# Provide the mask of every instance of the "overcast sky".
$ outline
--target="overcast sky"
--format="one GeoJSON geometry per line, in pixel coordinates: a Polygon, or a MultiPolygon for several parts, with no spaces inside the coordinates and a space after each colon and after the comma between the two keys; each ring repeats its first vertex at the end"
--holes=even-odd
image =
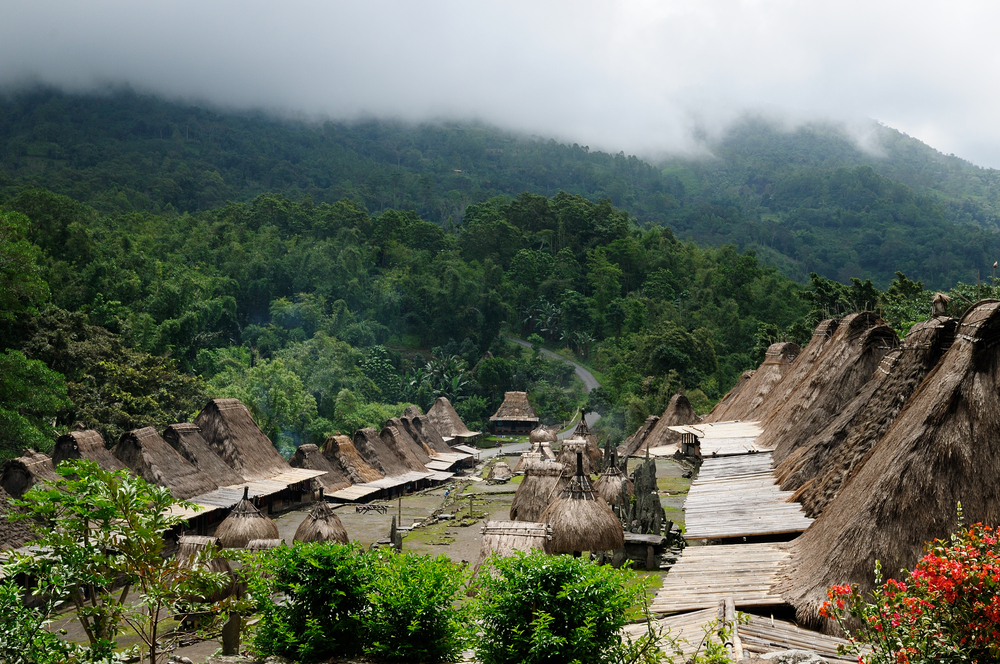
{"type": "Polygon", "coordinates": [[[407,119],[476,119],[535,134],[650,157],[691,147],[691,128],[701,125],[714,132],[746,110],[770,112],[793,122],[810,118],[857,120],[870,117],[983,166],[1000,167],[1000,84],[1000,53],[995,32],[1000,23],[1000,2],[945,2],[676,0],[599,2],[363,1],[109,0],[0,2],[0,86],[42,81],[77,91],[123,83],[165,96],[236,109],[259,108],[314,117],[392,116],[407,119]]]}

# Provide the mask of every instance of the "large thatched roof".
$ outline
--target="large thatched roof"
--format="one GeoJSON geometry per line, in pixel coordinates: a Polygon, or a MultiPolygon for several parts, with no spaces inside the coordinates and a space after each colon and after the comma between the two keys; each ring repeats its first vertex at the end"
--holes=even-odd
{"type": "Polygon", "coordinates": [[[220,486],[210,477],[201,471],[183,457],[164,440],[152,426],[123,433],[112,452],[116,458],[137,475],[148,482],[169,488],[175,499],[186,499],[213,491],[220,486]]]}
{"type": "Polygon", "coordinates": [[[346,544],[350,541],[347,532],[332,506],[327,501],[319,501],[300,524],[297,529],[293,539],[298,542],[319,542],[334,541],[346,544]]]}
{"type": "Polygon", "coordinates": [[[419,443],[435,453],[452,453],[452,450],[439,431],[431,421],[428,415],[422,414],[417,406],[410,406],[404,412],[400,420],[409,435],[419,443]]]}
{"type": "Polygon", "coordinates": [[[248,497],[247,489],[245,488],[243,497],[232,509],[227,517],[218,527],[216,534],[219,546],[223,548],[246,548],[252,540],[270,540],[279,538],[279,532],[275,523],[256,508],[248,497]]]}
{"type": "Polygon", "coordinates": [[[738,420],[748,421],[757,420],[761,417],[760,408],[768,394],[781,380],[802,350],[795,344],[790,342],[781,342],[770,345],[766,352],[764,361],[756,371],[744,374],[733,389],[717,404],[704,420],[708,422],[716,422],[738,420]]]}
{"type": "Polygon", "coordinates": [[[457,438],[465,440],[480,435],[479,432],[473,432],[469,430],[447,398],[443,397],[438,397],[427,413],[428,420],[443,437],[457,438]]]}
{"type": "Polygon", "coordinates": [[[632,454],[643,454],[646,449],[662,447],[680,444],[681,434],[672,431],[667,427],[698,423],[701,419],[695,412],[689,400],[685,395],[679,393],[672,396],[667,407],[638,447],[632,454]]]}
{"type": "Polygon", "coordinates": [[[201,434],[211,447],[231,468],[248,481],[264,480],[286,471],[291,468],[274,447],[272,443],[256,424],[248,408],[237,399],[214,399],[205,406],[193,423],[201,429],[201,434]]]}
{"type": "Polygon", "coordinates": [[[322,453],[332,464],[340,466],[352,484],[362,484],[385,478],[383,474],[364,460],[355,447],[353,442],[349,437],[342,435],[335,435],[327,438],[322,449],[322,453]]]}
{"type": "Polygon", "coordinates": [[[639,429],[622,443],[618,448],[618,454],[623,457],[631,456],[636,453],[642,447],[645,440],[655,427],[660,417],[654,415],[649,415],[639,429]]]}
{"type": "Polygon", "coordinates": [[[539,422],[539,419],[529,402],[527,392],[513,391],[505,392],[505,397],[503,402],[494,415],[489,419],[493,421],[539,422]]]}
{"type": "Polygon", "coordinates": [[[761,425],[763,430],[755,444],[762,449],[773,448],[774,463],[780,463],[796,449],[805,444],[823,427],[835,418],[851,400],[862,386],[869,381],[884,356],[899,345],[898,339],[892,328],[881,321],[873,312],[863,312],[850,315],[841,320],[837,329],[810,371],[779,409],[771,412],[761,425]]]}
{"type": "Polygon", "coordinates": [[[524,470],[524,477],[517,489],[509,513],[511,521],[523,521],[538,522],[541,515],[566,482],[562,476],[563,472],[562,464],[551,462],[543,462],[528,465],[524,470]]]}
{"type": "Polygon", "coordinates": [[[242,483],[246,480],[237,473],[216,454],[202,436],[198,427],[192,423],[179,423],[168,426],[163,434],[163,438],[184,458],[210,477],[220,486],[230,486],[242,483]]]}
{"type": "Polygon", "coordinates": [[[833,498],[852,471],[890,427],[913,392],[953,343],[957,321],[947,317],[938,317],[915,324],[899,349],[892,351],[883,358],[873,377],[834,420],[785,459],[779,466],[776,473],[784,490],[797,491],[795,499],[802,503],[808,515],[815,518],[833,498]]]}
{"type": "Polygon", "coordinates": [[[568,484],[539,517],[539,521],[547,523],[552,527],[553,536],[548,549],[553,552],[571,552],[616,550],[624,547],[624,531],[621,523],[608,504],[592,487],[583,469],[584,452],[578,452],[577,457],[577,472],[568,484]]]}
{"type": "Polygon", "coordinates": [[[64,460],[73,459],[85,459],[95,462],[103,469],[109,471],[125,470],[125,466],[117,459],[111,453],[105,446],[105,442],[100,433],[94,430],[86,430],[84,431],[74,431],[60,436],[56,441],[52,457],[53,463],[57,468],[64,460]]]}
{"type": "Polygon", "coordinates": [[[34,485],[43,482],[55,483],[61,478],[55,471],[51,458],[44,454],[31,450],[26,450],[21,457],[6,461],[0,471],[0,484],[7,494],[19,499],[34,485]]]}
{"type": "Polygon", "coordinates": [[[792,563],[777,591],[794,605],[801,620],[814,621],[828,587],[834,584],[857,584],[863,592],[872,589],[875,560],[879,560],[887,577],[897,576],[901,568],[913,569],[926,541],[947,536],[956,528],[956,503],[961,501],[967,522],[1000,523],[1000,361],[1000,301],[992,300],[977,303],[963,315],[953,345],[915,391],[890,428],[811,527],[792,543],[792,563]]]}
{"type": "Polygon", "coordinates": [[[403,449],[393,441],[391,436],[387,435],[383,438],[375,428],[363,428],[355,432],[353,441],[354,446],[369,465],[379,471],[386,477],[403,475],[409,472],[418,470],[427,471],[422,464],[412,462],[406,455],[403,449]]]}
{"type": "Polygon", "coordinates": [[[16,549],[36,538],[29,520],[23,520],[10,521],[9,516],[20,511],[10,503],[10,497],[4,489],[0,486],[0,550],[16,549]]]}
{"type": "Polygon", "coordinates": [[[386,443],[400,450],[408,460],[410,466],[414,466],[414,470],[425,470],[424,466],[431,461],[431,450],[410,436],[402,422],[399,418],[392,418],[385,422],[380,435],[386,443]]]}
{"type": "Polygon", "coordinates": [[[352,482],[342,469],[339,463],[331,462],[320,450],[315,444],[302,444],[296,451],[289,460],[290,465],[295,468],[302,468],[312,470],[323,471],[327,473],[314,479],[329,493],[351,486],[352,482]]]}

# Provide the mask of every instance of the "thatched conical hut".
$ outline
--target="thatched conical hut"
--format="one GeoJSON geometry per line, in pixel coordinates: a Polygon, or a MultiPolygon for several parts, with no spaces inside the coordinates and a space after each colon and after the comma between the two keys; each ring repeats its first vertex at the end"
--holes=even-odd
{"type": "Polygon", "coordinates": [[[953,343],[957,324],[955,319],[942,316],[918,323],[912,328],[899,349],[892,351],[883,358],[874,376],[832,422],[786,458],[775,471],[783,490],[797,491],[794,499],[802,503],[808,515],[815,518],[835,496],[845,480],[892,424],[913,392],[953,343]]]}
{"type": "Polygon", "coordinates": [[[451,448],[438,430],[432,423],[427,415],[422,414],[419,408],[415,406],[409,406],[399,419],[409,435],[416,441],[429,450],[432,457],[437,453],[452,453],[451,448]]]}
{"type": "Polygon", "coordinates": [[[83,431],[74,431],[60,436],[56,441],[52,456],[53,466],[58,467],[63,461],[71,459],[85,459],[95,462],[103,469],[107,471],[125,470],[125,466],[106,448],[104,440],[100,433],[94,430],[85,430],[83,431]]]}
{"type": "Polygon", "coordinates": [[[618,466],[617,452],[613,452],[611,464],[608,465],[594,484],[594,488],[605,500],[611,506],[626,504],[634,493],[634,483],[628,479],[618,466]]]}
{"type": "Polygon", "coordinates": [[[924,543],[937,538],[946,538],[957,526],[956,505],[960,500],[967,523],[1000,524],[1000,494],[997,482],[1000,470],[1000,301],[987,299],[970,308],[961,319],[953,345],[915,391],[891,427],[852,474],[839,493],[807,531],[792,543],[790,566],[776,591],[795,607],[799,620],[815,624],[828,587],[837,584],[857,584],[863,593],[872,590],[875,561],[880,561],[886,578],[898,577],[901,568],[912,569],[922,553],[924,543]]]}
{"type": "Polygon", "coordinates": [[[126,432],[122,434],[117,445],[112,451],[113,455],[134,473],[149,483],[167,487],[174,498],[182,500],[213,491],[220,487],[213,479],[185,459],[164,440],[152,426],[126,432]]]}
{"type": "Polygon", "coordinates": [[[778,342],[770,345],[765,353],[765,358],[762,364],[744,380],[745,372],[737,384],[713,409],[704,421],[715,422],[738,420],[748,421],[759,420],[763,414],[759,411],[767,396],[781,380],[802,350],[795,344],[790,342],[778,342]]]}
{"type": "Polygon", "coordinates": [[[456,444],[461,443],[473,443],[482,436],[482,432],[474,432],[469,430],[447,398],[443,397],[438,397],[427,413],[428,421],[444,439],[449,439],[456,444]]]}
{"type": "Polygon", "coordinates": [[[377,481],[384,478],[384,474],[369,464],[361,455],[355,447],[351,438],[343,435],[334,435],[327,438],[322,449],[322,453],[332,464],[340,466],[353,485],[377,481]]]}
{"type": "Polygon", "coordinates": [[[597,473],[597,468],[596,463],[589,452],[588,443],[585,439],[572,437],[564,440],[556,459],[557,462],[563,464],[563,469],[564,477],[571,478],[577,465],[576,458],[578,453],[582,453],[583,457],[583,470],[585,474],[589,476],[597,473]]]}
{"type": "Polygon", "coordinates": [[[552,449],[551,445],[557,441],[557,437],[556,432],[540,425],[529,433],[529,441],[532,446],[529,451],[538,453],[543,460],[555,460],[556,456],[552,449]]]}
{"type": "MultiPolygon", "coordinates": [[[[232,575],[233,571],[230,563],[227,559],[220,557],[215,557],[203,562],[198,560],[199,554],[211,546],[218,546],[218,538],[201,536],[181,536],[178,540],[178,547],[175,557],[181,569],[188,569],[201,568],[207,571],[232,575]]],[[[227,597],[233,592],[235,583],[231,582],[226,586],[205,597],[199,597],[194,599],[204,602],[217,602],[227,597]]]]}
{"type": "Polygon", "coordinates": [[[624,548],[624,531],[621,523],[608,504],[592,487],[583,469],[584,452],[577,452],[577,472],[559,495],[552,501],[539,518],[541,522],[548,523],[552,528],[553,536],[548,549],[552,552],[571,552],[578,554],[583,551],[606,551],[624,548]]]}
{"type": "Polygon", "coordinates": [[[524,478],[515,493],[509,513],[511,521],[521,521],[538,522],[542,513],[566,483],[563,477],[563,464],[552,462],[543,462],[530,465],[524,470],[524,478]]]}
{"type": "Polygon", "coordinates": [[[247,480],[237,473],[216,454],[202,436],[198,427],[192,423],[177,423],[167,427],[162,436],[165,441],[183,457],[201,471],[213,479],[220,487],[238,485],[247,480]]]}
{"type": "Polygon", "coordinates": [[[263,551],[280,547],[284,545],[284,540],[277,538],[263,538],[249,541],[245,547],[247,551],[263,551]]]}
{"type": "Polygon", "coordinates": [[[16,498],[20,498],[36,484],[45,483],[55,484],[61,478],[56,472],[50,457],[34,450],[26,450],[22,456],[5,462],[0,470],[0,484],[7,494],[16,498]]]}
{"type": "Polygon", "coordinates": [[[491,556],[507,557],[518,551],[528,552],[538,550],[547,552],[548,543],[552,537],[552,529],[548,524],[522,521],[488,521],[483,525],[481,547],[479,557],[473,568],[473,575],[478,574],[482,567],[491,556]]]}
{"type": "Polygon", "coordinates": [[[487,479],[490,481],[499,482],[504,482],[508,481],[513,477],[513,473],[509,465],[505,462],[496,462],[491,469],[487,479]]]}
{"type": "Polygon", "coordinates": [[[525,434],[530,432],[538,426],[540,420],[529,402],[527,392],[511,391],[505,393],[504,401],[490,420],[494,433],[504,433],[525,434]]]}
{"type": "Polygon", "coordinates": [[[780,409],[771,412],[761,425],[763,430],[755,444],[762,449],[773,448],[774,463],[779,463],[813,436],[837,416],[865,383],[869,381],[884,356],[899,345],[898,339],[892,328],[881,321],[873,312],[863,312],[850,315],[842,319],[830,341],[810,371],[780,409]]]}
{"type": "Polygon", "coordinates": [[[289,460],[290,465],[295,468],[302,468],[312,470],[323,471],[327,474],[314,478],[326,492],[330,493],[349,487],[352,483],[339,464],[331,462],[319,449],[315,444],[304,444],[299,447],[289,460]]]}
{"type": "Polygon", "coordinates": [[[248,481],[265,480],[286,471],[291,468],[277,451],[271,442],[258,426],[248,408],[237,399],[214,399],[206,405],[193,423],[200,428],[202,437],[207,441],[214,452],[229,466],[248,481]]]}
{"type": "Polygon", "coordinates": [[[585,418],[585,413],[581,413],[581,418],[573,433],[572,438],[582,439],[587,441],[587,453],[595,464],[603,457],[603,453],[598,444],[595,436],[591,432],[585,418]]]}
{"type": "Polygon", "coordinates": [[[251,540],[267,540],[279,538],[278,528],[274,522],[255,507],[248,496],[248,487],[244,487],[244,496],[232,509],[227,517],[218,527],[216,534],[219,546],[226,548],[246,548],[251,540]]]}
{"type": "Polygon", "coordinates": [[[643,455],[649,449],[671,446],[679,446],[681,439],[681,434],[671,431],[668,427],[699,423],[701,419],[695,412],[688,398],[680,392],[671,397],[667,407],[638,447],[632,454],[643,455]]]}
{"type": "Polygon", "coordinates": [[[332,506],[324,500],[319,500],[298,527],[292,541],[301,542],[320,542],[333,541],[346,544],[350,542],[347,532],[332,506]]]}
{"type": "Polygon", "coordinates": [[[622,457],[627,457],[637,454],[640,448],[645,451],[644,443],[646,439],[655,427],[660,417],[654,415],[650,415],[633,435],[626,439],[618,448],[618,454],[622,457]]]}

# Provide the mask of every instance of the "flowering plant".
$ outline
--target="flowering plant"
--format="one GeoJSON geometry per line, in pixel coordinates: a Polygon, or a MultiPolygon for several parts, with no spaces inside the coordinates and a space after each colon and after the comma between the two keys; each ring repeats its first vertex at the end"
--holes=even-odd
{"type": "Polygon", "coordinates": [[[925,553],[905,581],[883,580],[880,563],[876,562],[875,586],[870,599],[863,597],[856,586],[833,586],[828,591],[829,601],[824,603],[820,614],[836,621],[850,636],[851,645],[843,650],[857,656],[862,664],[915,664],[925,662],[1000,662],[1000,548],[997,530],[978,523],[967,529],[963,526],[959,505],[959,529],[948,541],[936,540],[928,545],[925,553]],[[849,622],[860,626],[850,630],[849,622]]]}

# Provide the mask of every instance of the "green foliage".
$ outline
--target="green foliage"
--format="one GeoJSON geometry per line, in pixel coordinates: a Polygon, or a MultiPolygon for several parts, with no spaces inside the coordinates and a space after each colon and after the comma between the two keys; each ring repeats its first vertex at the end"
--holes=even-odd
{"type": "Polygon", "coordinates": [[[0,320],[12,320],[17,312],[34,306],[46,300],[49,294],[48,285],[41,276],[41,270],[38,264],[41,257],[41,251],[27,239],[29,224],[28,218],[21,214],[0,211],[0,320]]]}
{"type": "Polygon", "coordinates": [[[618,662],[625,648],[618,630],[630,619],[630,610],[643,592],[633,572],[594,564],[588,560],[566,556],[551,556],[538,552],[527,554],[519,552],[510,557],[494,557],[489,561],[491,573],[480,576],[481,589],[476,604],[476,611],[482,628],[475,642],[476,657],[484,664],[510,664],[592,662],[618,662]]]}
{"type": "Polygon", "coordinates": [[[56,634],[49,631],[47,627],[51,622],[50,617],[61,603],[51,595],[41,597],[42,606],[30,607],[24,605],[24,589],[12,579],[8,578],[0,584],[0,624],[3,628],[0,632],[0,660],[6,664],[64,664],[72,660],[72,656],[78,649],[72,644],[62,639],[56,634]]]}
{"type": "Polygon", "coordinates": [[[28,359],[19,351],[13,350],[0,355],[0,438],[3,442],[0,448],[0,459],[16,457],[24,448],[31,447],[44,451],[51,449],[55,431],[51,423],[62,412],[70,408],[65,381],[61,375],[51,370],[41,361],[28,359]]]}

